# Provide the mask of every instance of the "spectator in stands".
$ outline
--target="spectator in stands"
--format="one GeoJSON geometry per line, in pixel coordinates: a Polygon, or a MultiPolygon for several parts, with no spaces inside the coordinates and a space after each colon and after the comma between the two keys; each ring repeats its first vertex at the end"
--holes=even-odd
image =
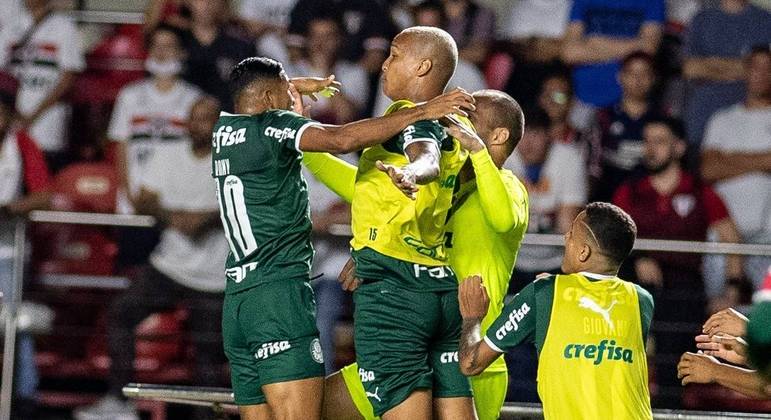
{"type": "Polygon", "coordinates": [[[506,90],[520,102],[532,106],[536,102],[540,87],[548,76],[564,69],[564,65],[560,60],[571,4],[571,0],[514,0],[511,5],[505,26],[501,31],[503,36],[512,43],[515,63],[513,70],[508,79],[506,90]]]}
{"type": "Polygon", "coordinates": [[[190,11],[184,0],[149,0],[145,9],[144,17],[143,32],[150,35],[159,25],[164,24],[179,30],[184,30],[189,28],[190,22],[190,11]]]}
{"type": "Polygon", "coordinates": [[[238,16],[249,32],[257,41],[257,50],[259,55],[271,57],[285,64],[290,62],[288,53],[284,40],[290,20],[290,14],[298,0],[241,0],[238,16]]]}
{"type": "Polygon", "coordinates": [[[319,121],[332,124],[341,124],[353,121],[359,118],[364,110],[369,93],[369,81],[367,73],[359,64],[340,58],[343,39],[341,24],[332,13],[315,17],[308,23],[308,31],[305,37],[307,44],[303,59],[292,67],[292,73],[310,76],[325,77],[329,75],[335,75],[337,81],[341,82],[344,88],[341,93],[331,98],[320,97],[318,101],[313,103],[310,109],[312,117],[319,121]]]}
{"type": "MultiPolygon", "coordinates": [[[[10,218],[26,215],[31,210],[43,209],[49,206],[51,184],[49,172],[42,153],[34,141],[23,131],[11,130],[11,124],[14,112],[15,99],[6,95],[0,95],[0,180],[0,261],[0,300],[4,303],[13,298],[15,291],[13,269],[15,223],[10,218]]],[[[38,374],[34,356],[34,340],[31,334],[20,331],[16,338],[16,359],[14,395],[15,401],[12,406],[19,418],[30,418],[34,409],[38,382],[38,374]]]]}
{"type": "Polygon", "coordinates": [[[771,15],[766,11],[752,5],[746,0],[721,0],[718,7],[704,10],[694,17],[686,37],[684,52],[685,58],[682,70],[684,78],[689,82],[689,90],[686,99],[685,119],[688,141],[694,155],[698,155],[699,148],[702,143],[705,128],[711,116],[719,109],[741,101],[744,96],[743,81],[745,70],[742,59],[754,45],[768,45],[771,41],[771,15]]]}
{"type": "Polygon", "coordinates": [[[549,119],[549,136],[552,141],[561,143],[570,144],[578,143],[578,133],[572,126],[569,120],[570,111],[574,100],[572,88],[569,76],[561,73],[557,73],[547,77],[542,84],[540,93],[538,97],[538,106],[544,110],[549,119]]]}
{"type": "MultiPolygon", "coordinates": [[[[526,128],[523,137],[515,151],[505,163],[504,168],[511,170],[525,185],[530,201],[528,231],[532,233],[566,233],[575,217],[586,203],[587,195],[585,168],[581,152],[576,145],[552,141],[550,134],[550,120],[543,110],[538,109],[526,113],[526,128]]],[[[559,247],[537,246],[533,247],[523,246],[519,252],[508,294],[517,293],[537,275],[544,272],[560,273],[563,250],[559,247]]],[[[510,377],[507,398],[518,401],[537,402],[538,398],[535,385],[537,358],[534,348],[526,346],[520,346],[506,356],[510,377]]]]}
{"type": "Polygon", "coordinates": [[[446,18],[443,28],[454,38],[458,46],[459,57],[478,66],[482,66],[487,58],[491,45],[494,40],[496,23],[496,16],[491,9],[481,6],[478,2],[471,0],[441,0],[446,18]]]}
{"type": "MultiPolygon", "coordinates": [[[[754,48],[744,61],[746,76],[746,99],[742,102],[719,111],[710,120],[706,129],[702,155],[702,175],[706,181],[714,183],[714,188],[726,203],[744,241],[750,243],[771,244],[771,124],[771,56],[768,45],[754,48]]],[[[766,271],[771,262],[771,257],[751,256],[746,258],[745,271],[756,287],[760,286],[766,271]]]]}
{"type": "Polygon", "coordinates": [[[308,31],[310,21],[316,16],[329,14],[330,11],[336,13],[338,22],[342,22],[344,31],[344,42],[341,58],[360,64],[370,75],[379,74],[381,66],[388,54],[390,42],[396,31],[395,26],[391,20],[384,0],[298,0],[291,12],[287,43],[290,48],[290,54],[295,60],[302,56],[301,50],[307,45],[305,37],[308,31]]]}
{"type": "Polygon", "coordinates": [[[80,38],[75,24],[69,17],[52,9],[51,0],[25,0],[26,12],[22,14],[18,20],[8,23],[0,34],[0,68],[9,65],[11,70],[19,82],[16,106],[19,124],[30,132],[31,136],[38,142],[38,146],[45,152],[49,163],[55,170],[66,164],[66,155],[69,119],[69,107],[64,101],[65,96],[73,86],[77,75],[85,66],[80,38]]]}
{"type": "Polygon", "coordinates": [[[621,95],[621,91],[616,79],[622,59],[635,51],[643,51],[651,55],[656,53],[662,34],[662,25],[664,21],[664,0],[575,0],[572,7],[569,24],[562,53],[563,60],[568,64],[576,66],[573,73],[575,90],[580,106],[576,107],[575,122],[579,128],[585,128],[590,121],[591,114],[595,107],[605,107],[618,101],[621,95]]]}
{"type": "Polygon", "coordinates": [[[652,56],[642,52],[636,52],[628,56],[623,60],[617,77],[622,91],[622,96],[620,101],[598,111],[588,136],[590,185],[590,201],[610,201],[617,187],[627,180],[645,173],[642,163],[643,153],[643,128],[646,123],[657,117],[657,112],[650,100],[650,93],[655,81],[654,65],[652,56]]]}
{"type": "Polygon", "coordinates": [[[185,80],[195,85],[207,94],[212,95],[220,101],[224,110],[228,111],[232,110],[232,100],[226,85],[232,67],[243,59],[255,55],[254,45],[228,31],[227,20],[228,16],[226,12],[228,5],[227,0],[188,0],[187,4],[191,12],[190,29],[181,35],[182,46],[186,53],[185,80]]]}
{"type": "MultiPolygon", "coordinates": [[[[119,213],[128,214],[133,213],[139,190],[139,182],[145,169],[145,165],[157,151],[185,141],[187,134],[186,121],[191,105],[202,95],[197,88],[180,79],[184,54],[179,38],[174,29],[166,25],[160,25],[148,37],[148,56],[144,65],[150,77],[128,85],[122,89],[116,100],[107,134],[109,139],[115,142],[120,189],[117,208],[119,213]]],[[[145,229],[126,229],[119,237],[120,261],[125,267],[143,263],[157,242],[157,232],[145,229]]]]}
{"type": "MultiPolygon", "coordinates": [[[[319,278],[313,282],[317,306],[317,323],[324,359],[325,370],[329,374],[337,370],[336,359],[335,330],[345,308],[346,295],[337,280],[337,276],[345,265],[350,256],[349,237],[336,235],[333,227],[348,225],[351,219],[350,206],[339,199],[339,197],[320,182],[303,166],[303,175],[307,182],[313,230],[313,245],[315,252],[313,263],[313,271],[319,278]]],[[[355,153],[343,156],[345,160],[354,165],[357,161],[355,153]]]]}
{"type": "Polygon", "coordinates": [[[194,383],[198,386],[219,386],[223,358],[220,335],[221,308],[225,283],[223,268],[229,247],[220,228],[219,209],[211,176],[211,133],[219,113],[219,104],[213,98],[205,97],[196,102],[191,109],[188,121],[191,139],[179,142],[150,156],[142,173],[136,209],[154,216],[164,225],[161,241],[150,256],[149,265],[139,277],[133,279],[128,289],[112,303],[108,313],[108,351],[111,358],[108,395],[93,406],[80,408],[73,413],[76,420],[115,418],[127,419],[137,415],[134,406],[123,399],[121,389],[132,379],[134,367],[135,329],[148,315],[159,311],[173,309],[184,302],[190,313],[187,322],[191,339],[195,347],[195,362],[194,383]]]}
{"type": "MultiPolygon", "coordinates": [[[[712,189],[697,178],[681,169],[681,159],[685,153],[686,147],[681,122],[670,119],[648,120],[643,127],[643,160],[647,175],[640,179],[626,182],[617,190],[613,202],[631,215],[637,225],[639,237],[646,238],[706,241],[709,228],[716,231],[721,241],[737,243],[741,240],[723,202],[712,189]]],[[[706,304],[705,289],[701,271],[701,254],[652,252],[637,254],[633,261],[637,280],[652,293],[657,304],[652,332],[656,342],[655,368],[661,406],[674,407],[678,405],[681,391],[675,377],[675,357],[692,348],[692,329],[672,330],[671,323],[690,323],[697,327],[704,318],[706,304]]],[[[736,282],[745,282],[740,256],[729,256],[725,277],[736,282]]]]}

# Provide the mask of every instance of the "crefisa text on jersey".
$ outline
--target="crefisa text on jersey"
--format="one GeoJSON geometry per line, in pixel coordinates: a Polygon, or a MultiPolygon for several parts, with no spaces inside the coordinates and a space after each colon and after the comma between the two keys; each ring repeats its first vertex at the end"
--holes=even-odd
{"type": "Polygon", "coordinates": [[[244,143],[246,139],[246,128],[241,128],[234,131],[233,126],[220,126],[217,131],[212,133],[212,145],[215,150],[215,153],[220,153],[222,147],[225,147],[237,144],[244,143]]]}

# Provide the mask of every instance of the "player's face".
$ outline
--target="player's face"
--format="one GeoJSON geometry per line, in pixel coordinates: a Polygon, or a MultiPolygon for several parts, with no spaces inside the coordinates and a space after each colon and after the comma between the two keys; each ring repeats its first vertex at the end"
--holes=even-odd
{"type": "Polygon", "coordinates": [[[276,83],[275,94],[271,96],[275,96],[274,103],[271,105],[274,109],[291,110],[294,103],[294,99],[290,91],[290,86],[289,81],[286,75],[282,73],[280,82],[276,83]]]}
{"type": "Polygon", "coordinates": [[[621,71],[619,75],[619,81],[624,93],[635,98],[646,98],[648,95],[654,83],[654,76],[653,69],[646,60],[638,59],[629,62],[621,71]]]}
{"type": "Polygon", "coordinates": [[[389,56],[382,65],[382,79],[383,93],[392,100],[405,99],[406,95],[407,86],[413,81],[411,75],[417,67],[415,59],[409,53],[408,39],[403,35],[398,35],[392,43],[389,56]]]}
{"type": "Polygon", "coordinates": [[[468,118],[474,126],[478,135],[482,140],[486,147],[490,149],[490,145],[489,141],[493,133],[492,133],[495,127],[492,127],[490,121],[485,116],[492,112],[495,112],[492,105],[486,100],[483,97],[475,96],[476,102],[476,109],[468,112],[468,118]]]}
{"type": "Polygon", "coordinates": [[[567,274],[571,273],[580,272],[580,256],[587,245],[586,243],[585,230],[582,223],[585,213],[582,211],[574,220],[571,225],[569,230],[564,234],[564,253],[561,268],[562,272],[567,274]]]}
{"type": "Polygon", "coordinates": [[[643,158],[646,168],[653,173],[657,173],[667,168],[674,160],[678,159],[676,147],[677,140],[673,134],[665,124],[647,124],[643,130],[644,146],[644,154],[643,158]]]}

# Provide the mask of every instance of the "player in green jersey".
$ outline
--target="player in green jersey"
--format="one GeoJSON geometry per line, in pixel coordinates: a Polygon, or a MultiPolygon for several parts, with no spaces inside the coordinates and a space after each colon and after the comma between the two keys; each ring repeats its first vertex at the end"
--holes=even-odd
{"type": "Polygon", "coordinates": [[[303,111],[301,93],[311,94],[328,87],[333,79],[288,79],[280,63],[270,59],[254,57],[244,60],[233,69],[230,79],[236,114],[222,113],[212,135],[212,174],[215,178],[222,222],[230,248],[226,266],[227,279],[222,322],[224,347],[231,366],[235,400],[244,419],[262,419],[271,416],[284,419],[314,419],[320,416],[323,385],[323,364],[315,320],[315,304],[308,280],[313,252],[310,241],[311,226],[306,185],[300,173],[301,151],[347,152],[378,144],[410,124],[426,118],[435,119],[463,108],[473,108],[473,97],[458,90],[409,109],[393,113],[385,117],[365,120],[341,126],[322,125],[290,110],[303,111]]]}
{"type": "Polygon", "coordinates": [[[477,375],[507,350],[523,342],[533,343],[538,351],[538,392],[544,406],[544,418],[549,419],[651,419],[645,342],[653,312],[652,296],[639,286],[616,277],[620,265],[632,250],[636,235],[636,227],[630,216],[612,204],[595,202],[588,205],[575,219],[565,237],[565,253],[562,264],[563,275],[544,275],[528,285],[509,302],[484,335],[480,332],[481,320],[487,313],[487,293],[479,276],[468,277],[459,287],[459,299],[464,321],[459,354],[461,368],[466,375],[477,375]]]}
{"type": "MultiPolygon", "coordinates": [[[[505,93],[493,90],[484,90],[473,93],[477,110],[469,112],[469,118],[479,134],[451,125],[450,132],[470,154],[470,158],[459,174],[460,188],[456,192],[447,227],[448,248],[450,266],[460,278],[475,274],[482,274],[492,303],[483,323],[483,330],[500,314],[515,261],[528,222],[528,206],[526,189],[509,170],[500,169],[522,137],[524,120],[521,109],[514,99],[505,93]]],[[[376,419],[372,406],[368,401],[357,364],[353,364],[328,377],[325,385],[324,414],[325,419],[376,419]]],[[[496,419],[504,402],[507,385],[506,363],[500,358],[481,375],[471,379],[477,416],[483,420],[496,419]]],[[[329,156],[309,154],[306,159],[313,174],[348,201],[352,200],[355,168],[329,156]]],[[[353,290],[359,285],[349,265],[340,277],[346,290],[353,290]]],[[[455,360],[455,352],[448,352],[444,358],[455,360]]]]}

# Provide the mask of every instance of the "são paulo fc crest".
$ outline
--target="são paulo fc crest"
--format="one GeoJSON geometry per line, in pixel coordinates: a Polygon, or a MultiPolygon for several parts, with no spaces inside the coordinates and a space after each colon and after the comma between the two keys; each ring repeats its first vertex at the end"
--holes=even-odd
{"type": "Polygon", "coordinates": [[[676,194],[672,199],[672,204],[673,208],[678,215],[682,218],[684,218],[688,216],[694,208],[696,203],[695,197],[693,195],[681,194],[676,194]]]}
{"type": "Polygon", "coordinates": [[[320,364],[324,362],[322,350],[319,339],[315,338],[311,341],[310,348],[310,352],[312,357],[314,361],[320,364]]]}

